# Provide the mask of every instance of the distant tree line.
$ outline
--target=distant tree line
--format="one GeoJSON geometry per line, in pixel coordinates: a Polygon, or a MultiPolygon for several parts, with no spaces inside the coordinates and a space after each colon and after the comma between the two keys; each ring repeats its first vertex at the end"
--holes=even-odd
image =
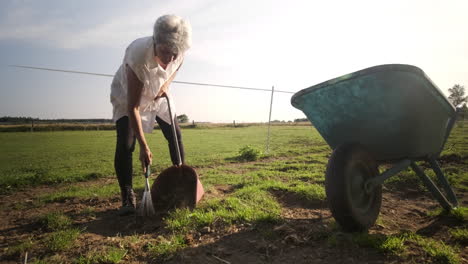
{"type": "Polygon", "coordinates": [[[293,120],[295,121],[293,122],[297,122],[295,123],[300,122],[306,122],[310,121],[306,118],[298,118],[293,120]]]}
{"type": "Polygon", "coordinates": [[[273,120],[270,122],[275,123],[290,123],[293,121],[287,120],[289,121],[283,120],[273,120]]]}
{"type": "Polygon", "coordinates": [[[0,124],[29,124],[32,122],[39,124],[40,123],[92,123],[96,124],[97,123],[113,123],[112,119],[43,119],[28,117],[17,117],[3,116],[5,117],[0,117],[0,124]]]}
{"type": "Polygon", "coordinates": [[[17,117],[3,116],[5,117],[0,117],[0,123],[13,123],[18,124],[31,123],[31,121],[36,120],[34,121],[39,120],[38,118],[24,117],[17,117]]]}
{"type": "MultiPolygon", "coordinates": [[[[4,116],[0,118],[0,124],[31,124],[31,122],[38,123],[36,124],[43,123],[83,123],[92,124],[109,123],[113,123],[113,119],[43,119],[28,117],[18,117],[4,116]]],[[[188,116],[184,114],[177,116],[178,122],[183,123],[187,123],[189,120],[188,116]]]]}

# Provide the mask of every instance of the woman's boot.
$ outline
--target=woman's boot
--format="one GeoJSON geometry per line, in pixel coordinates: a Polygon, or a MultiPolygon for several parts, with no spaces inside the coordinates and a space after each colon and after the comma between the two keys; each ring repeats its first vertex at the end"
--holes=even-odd
{"type": "Polygon", "coordinates": [[[127,186],[121,189],[122,206],[119,210],[119,215],[123,216],[128,215],[134,214],[136,211],[136,198],[135,194],[133,190],[130,186],[127,186]]]}

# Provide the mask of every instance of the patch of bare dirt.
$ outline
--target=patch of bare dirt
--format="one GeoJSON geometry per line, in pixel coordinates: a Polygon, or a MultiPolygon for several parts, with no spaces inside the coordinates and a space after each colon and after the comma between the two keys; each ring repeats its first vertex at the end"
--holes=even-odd
{"type": "Polygon", "coordinates": [[[281,215],[283,219],[287,220],[314,219],[321,221],[328,218],[331,218],[331,214],[327,208],[327,205],[325,201],[319,201],[321,200],[313,201],[309,200],[296,193],[289,192],[281,190],[274,190],[272,192],[282,206],[282,211],[281,215]]]}
{"type": "Polygon", "coordinates": [[[237,186],[233,185],[221,184],[222,185],[217,185],[205,191],[204,198],[205,199],[220,198],[228,195],[233,192],[237,189],[243,187],[239,185],[237,186]]]}
{"type": "MultiPolygon", "coordinates": [[[[386,255],[374,249],[360,247],[351,243],[344,245],[329,245],[328,240],[330,233],[344,237],[348,235],[337,230],[330,212],[325,203],[309,201],[298,195],[283,191],[273,191],[274,195],[283,206],[282,214],[283,222],[278,224],[250,225],[217,226],[215,222],[212,226],[188,234],[185,238],[188,247],[178,252],[174,257],[167,261],[155,260],[148,254],[147,241],[157,244],[158,236],[167,234],[160,217],[142,219],[134,216],[120,217],[116,215],[120,204],[120,197],[83,199],[73,199],[48,204],[38,207],[33,204],[38,195],[56,190],[63,187],[49,187],[43,186],[0,197],[1,216],[0,221],[0,263],[19,263],[22,256],[5,256],[6,249],[28,238],[38,241],[46,234],[38,222],[39,217],[50,212],[60,211],[74,220],[74,226],[84,230],[70,250],[66,254],[70,261],[87,252],[99,251],[108,246],[128,249],[124,263],[224,263],[416,263],[424,263],[428,260],[415,248],[410,257],[403,258],[392,255],[386,255]],[[134,241],[128,239],[135,233],[140,237],[134,241]],[[19,201],[24,202],[24,208],[15,208],[19,201]],[[87,212],[88,208],[93,208],[92,212],[87,212]]],[[[404,191],[400,192],[385,190],[379,220],[369,233],[387,235],[400,233],[405,230],[450,243],[449,228],[466,227],[466,223],[461,223],[449,217],[439,216],[428,216],[428,212],[440,207],[427,193],[404,191]]],[[[206,199],[226,196],[240,186],[219,185],[206,192],[206,199]]],[[[468,201],[466,194],[456,190],[461,205],[466,206],[468,201]]],[[[40,256],[46,253],[41,245],[36,251],[30,252],[30,256],[40,256]]],[[[462,261],[468,261],[467,248],[460,248],[462,261]]],[[[98,183],[107,184],[115,179],[100,179],[98,183]]],[[[90,182],[78,184],[86,186],[90,182]]]]}
{"type": "MultiPolygon", "coordinates": [[[[224,233],[219,238],[206,240],[202,239],[196,245],[181,251],[169,263],[315,263],[427,263],[427,256],[417,247],[410,247],[409,255],[404,258],[393,255],[386,255],[371,248],[365,248],[350,244],[332,246],[327,242],[330,232],[345,239],[350,235],[336,230],[330,212],[324,203],[312,203],[297,195],[286,192],[274,192],[276,196],[283,206],[282,215],[284,222],[280,224],[260,227],[244,227],[233,233],[224,233]]],[[[425,195],[415,198],[407,198],[403,193],[384,192],[380,220],[369,230],[369,234],[380,234],[385,235],[398,234],[404,231],[411,231],[423,236],[441,240],[446,243],[450,241],[448,229],[467,225],[449,217],[439,216],[428,216],[428,212],[440,207],[435,201],[425,195]]],[[[462,247],[461,254],[462,262],[468,260],[467,249],[462,247]]],[[[462,202],[466,201],[466,196],[459,197],[462,202]]],[[[219,236],[211,233],[208,237],[219,236]]]]}
{"type": "Polygon", "coordinates": [[[455,153],[450,153],[452,154],[443,155],[438,158],[439,163],[443,166],[445,165],[454,164],[468,164],[468,160],[467,158],[455,153]]]}

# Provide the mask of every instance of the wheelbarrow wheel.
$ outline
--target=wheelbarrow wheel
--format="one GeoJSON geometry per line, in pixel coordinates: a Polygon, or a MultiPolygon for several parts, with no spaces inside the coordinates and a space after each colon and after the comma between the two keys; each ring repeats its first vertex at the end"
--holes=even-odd
{"type": "Polygon", "coordinates": [[[374,224],[380,211],[382,196],[382,185],[375,187],[371,192],[366,192],[365,187],[366,180],[378,175],[378,168],[376,162],[366,149],[361,144],[352,143],[342,145],[335,149],[330,158],[327,166],[325,186],[328,203],[333,216],[343,229],[350,232],[366,230],[374,224]]]}

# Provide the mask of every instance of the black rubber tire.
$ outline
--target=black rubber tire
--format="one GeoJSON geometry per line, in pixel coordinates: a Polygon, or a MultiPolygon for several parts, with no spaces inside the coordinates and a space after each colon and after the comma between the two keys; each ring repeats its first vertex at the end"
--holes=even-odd
{"type": "Polygon", "coordinates": [[[382,200],[382,186],[380,185],[374,188],[371,193],[367,193],[364,188],[364,181],[372,177],[376,177],[379,173],[376,161],[362,145],[354,143],[341,145],[334,150],[329,160],[327,167],[325,184],[328,203],[333,216],[342,228],[346,231],[353,232],[366,230],[374,224],[379,214],[382,200]]]}

